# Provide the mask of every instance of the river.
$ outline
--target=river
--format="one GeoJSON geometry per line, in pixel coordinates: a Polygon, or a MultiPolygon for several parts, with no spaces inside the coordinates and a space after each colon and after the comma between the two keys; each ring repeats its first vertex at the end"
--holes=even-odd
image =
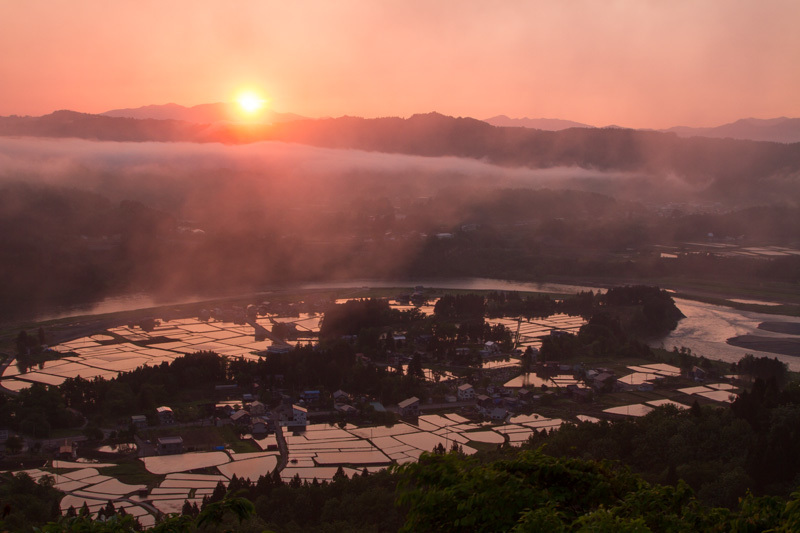
{"type": "Polygon", "coordinates": [[[239,294],[217,295],[199,295],[180,298],[159,298],[143,293],[108,297],[96,303],[59,307],[38,314],[33,320],[43,321],[82,316],[120,312],[157,307],[179,305],[216,299],[241,298],[269,294],[270,292],[315,289],[357,288],[366,287],[371,288],[412,287],[419,286],[452,289],[459,289],[540,292],[567,294],[574,294],[581,291],[602,290],[597,287],[570,284],[525,282],[478,278],[459,278],[446,280],[432,279],[404,280],[358,280],[304,283],[283,285],[276,287],[265,287],[261,291],[239,294]]]}
{"type": "MultiPolygon", "coordinates": [[[[790,370],[800,371],[800,358],[751,350],[728,345],[725,340],[739,335],[752,334],[768,337],[781,337],[781,334],[757,329],[758,324],[767,321],[783,321],[800,323],[800,318],[743,311],[728,307],[676,298],[676,304],[686,317],[680,321],[676,330],[662,340],[652,343],[652,346],[670,349],[674,346],[690,348],[694,354],[728,362],[736,362],[747,353],[762,356],[775,357],[788,364],[790,370]]],[[[360,280],[307,283],[263,289],[265,296],[271,291],[303,290],[307,289],[411,287],[417,286],[452,289],[495,290],[573,294],[580,291],[604,290],[594,286],[551,283],[538,283],[479,278],[458,278],[454,279],[382,280],[360,280]]],[[[65,309],[38,317],[38,320],[133,310],[157,306],[177,305],[207,299],[200,297],[159,301],[148,295],[141,295],[107,298],[93,306],[65,309]]]]}
{"type": "Polygon", "coordinates": [[[677,328],[665,338],[651,345],[670,349],[674,346],[690,348],[695,355],[700,355],[713,359],[729,362],[736,362],[748,353],[758,356],[776,357],[787,364],[791,371],[800,371],[800,358],[791,356],[758,351],[736,347],[726,343],[728,338],[748,334],[755,334],[759,336],[780,338],[786,335],[758,329],[757,326],[762,322],[774,322],[778,321],[800,323],[800,318],[769,314],[741,311],[733,308],[676,298],[675,302],[686,317],[680,321],[677,328]]]}

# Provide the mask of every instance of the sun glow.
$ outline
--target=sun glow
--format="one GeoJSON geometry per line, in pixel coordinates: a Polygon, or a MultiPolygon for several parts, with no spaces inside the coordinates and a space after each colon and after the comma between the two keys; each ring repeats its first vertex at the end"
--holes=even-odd
{"type": "Polygon", "coordinates": [[[267,100],[263,98],[258,94],[251,91],[240,93],[236,100],[239,106],[241,111],[247,115],[254,115],[264,108],[267,102],[267,100]]]}

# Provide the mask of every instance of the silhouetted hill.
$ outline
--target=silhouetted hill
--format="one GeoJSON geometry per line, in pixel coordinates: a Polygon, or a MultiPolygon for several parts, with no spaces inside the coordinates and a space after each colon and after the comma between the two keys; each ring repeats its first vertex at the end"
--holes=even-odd
{"type": "Polygon", "coordinates": [[[173,120],[166,120],[121,118],[81,113],[66,110],[63,110],[39,117],[0,117],[0,136],[68,137],[112,141],[195,141],[200,137],[200,133],[208,129],[208,126],[173,120]]]}
{"type": "Polygon", "coordinates": [[[706,137],[740,139],[786,143],[800,143],[800,119],[781,117],[773,119],[759,119],[749,118],[716,127],[704,128],[696,128],[680,126],[671,128],[663,131],[675,133],[682,137],[701,136],[706,137]]]}
{"type": "Polygon", "coordinates": [[[527,118],[511,118],[505,115],[500,115],[483,120],[492,125],[500,127],[522,127],[550,131],[559,131],[565,129],[577,127],[582,128],[594,128],[594,126],[568,120],[540,118],[535,119],[527,118]]]}
{"type": "Polygon", "coordinates": [[[499,165],[538,168],[573,166],[597,170],[639,172],[660,175],[677,175],[706,185],[716,178],[758,180],[771,175],[796,176],[800,169],[800,144],[784,144],[709,138],[681,138],[674,134],[611,128],[596,129],[573,128],[556,132],[521,128],[496,127],[476,119],[448,117],[435,113],[404,118],[365,119],[349,117],[311,121],[299,121],[277,125],[263,132],[268,139],[302,143],[335,148],[345,148],[429,156],[451,156],[475,158],[499,165]]]}
{"type": "MultiPolygon", "coordinates": [[[[170,103],[163,105],[151,105],[135,108],[116,109],[102,113],[103,116],[141,119],[176,120],[204,124],[225,121],[238,121],[236,104],[221,103],[203,104],[190,107],[170,103]]],[[[264,110],[259,117],[259,122],[274,123],[291,121],[307,118],[291,113],[280,113],[273,110],[264,110]]]]}
{"type": "Polygon", "coordinates": [[[682,138],[673,133],[611,128],[572,128],[556,132],[522,128],[497,127],[473,118],[454,118],[435,113],[415,115],[407,119],[397,118],[368,119],[352,117],[299,120],[269,125],[248,125],[225,123],[206,125],[170,120],[120,118],[61,111],[42,117],[0,117],[0,135],[17,135],[79,138],[121,141],[171,141],[216,142],[235,144],[268,140],[307,144],[313,146],[437,157],[448,156],[476,159],[508,167],[546,168],[571,166],[604,171],[637,173],[664,178],[677,177],[693,186],[726,196],[745,196],[752,190],[786,193],[792,198],[797,198],[800,175],[800,145],[698,137],[682,138]]]}

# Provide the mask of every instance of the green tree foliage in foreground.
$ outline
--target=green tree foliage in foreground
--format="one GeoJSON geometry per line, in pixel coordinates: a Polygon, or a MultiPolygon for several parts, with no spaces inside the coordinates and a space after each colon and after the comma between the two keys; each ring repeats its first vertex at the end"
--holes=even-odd
{"type": "Polygon", "coordinates": [[[53,488],[53,478],[44,476],[38,483],[25,473],[19,473],[15,475],[3,472],[0,476],[0,531],[29,531],[36,525],[48,520],[54,520],[59,517],[60,511],[58,503],[62,495],[59,491],[53,488]]]}
{"type": "MultiPolygon", "coordinates": [[[[198,514],[167,515],[148,531],[160,533],[221,532],[225,531],[290,533],[306,531],[331,532],[501,532],[600,532],[649,532],[798,531],[800,526],[800,492],[793,493],[788,502],[773,496],[756,497],[747,493],[733,509],[709,507],[699,500],[689,486],[680,480],[675,486],[652,484],[625,468],[607,462],[547,456],[540,450],[503,449],[499,458],[489,459],[487,455],[467,457],[459,452],[423,454],[419,462],[398,466],[380,474],[357,475],[350,479],[339,473],[331,483],[300,482],[299,478],[285,484],[273,475],[263,477],[256,483],[233,478],[228,494],[214,501],[207,500],[198,514]]],[[[138,526],[130,516],[119,513],[93,521],[85,511],[56,519],[58,496],[45,495],[38,499],[31,496],[48,487],[34,483],[22,474],[16,478],[20,496],[51,508],[49,522],[36,531],[112,533],[138,531],[138,526]]],[[[11,531],[31,531],[30,523],[12,521],[6,517],[0,526],[11,531]]],[[[11,486],[5,477],[3,486],[11,486]]]]}
{"type": "Polygon", "coordinates": [[[398,476],[398,502],[406,511],[406,520],[401,532],[425,531],[482,532],[504,531],[523,532],[595,531],[634,532],[662,531],[681,532],[712,531],[792,531],[800,522],[800,493],[795,493],[787,505],[773,497],[756,498],[750,495],[742,499],[738,509],[708,508],[696,499],[691,488],[681,481],[675,486],[652,485],[625,469],[615,469],[608,463],[547,456],[539,450],[528,450],[513,454],[509,458],[486,462],[452,453],[445,455],[424,455],[418,463],[407,464],[394,469],[398,476]]]}

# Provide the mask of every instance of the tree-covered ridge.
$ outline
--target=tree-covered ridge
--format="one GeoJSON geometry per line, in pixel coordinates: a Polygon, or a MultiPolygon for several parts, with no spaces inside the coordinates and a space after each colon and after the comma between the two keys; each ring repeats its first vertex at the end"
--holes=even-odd
{"type": "Polygon", "coordinates": [[[406,521],[401,531],[449,531],[480,532],[503,531],[589,531],[610,526],[623,529],[688,531],[709,530],[727,517],[727,511],[707,512],[685,484],[679,483],[676,487],[651,485],[624,469],[616,469],[605,463],[567,458],[557,459],[537,451],[522,451],[510,457],[488,462],[482,462],[453,454],[424,456],[420,462],[399,467],[398,502],[407,508],[406,521]]]}
{"type": "MultiPolygon", "coordinates": [[[[515,292],[504,293],[492,292],[487,296],[485,305],[487,314],[494,317],[507,316],[519,316],[527,318],[542,318],[557,313],[562,313],[589,318],[598,315],[610,315],[618,324],[618,328],[633,337],[652,338],[665,335],[676,327],[679,320],[684,317],[669,293],[657,287],[641,285],[611,287],[605,292],[582,291],[557,301],[546,295],[536,295],[522,296],[515,292]]],[[[450,297],[447,308],[455,309],[456,297],[450,297]]]]}
{"type": "Polygon", "coordinates": [[[34,526],[50,520],[55,520],[61,515],[59,502],[63,494],[59,491],[53,488],[52,478],[47,478],[43,481],[38,483],[25,473],[12,474],[8,473],[0,473],[0,531],[18,532],[31,531],[34,526]]]}

